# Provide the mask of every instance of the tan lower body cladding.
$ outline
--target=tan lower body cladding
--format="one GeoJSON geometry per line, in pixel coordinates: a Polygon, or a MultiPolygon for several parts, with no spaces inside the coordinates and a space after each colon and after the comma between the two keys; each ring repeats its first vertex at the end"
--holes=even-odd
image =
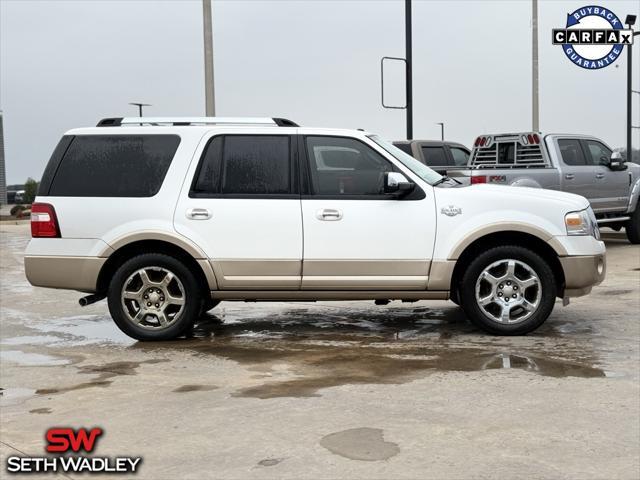
{"type": "Polygon", "coordinates": [[[307,290],[329,290],[350,289],[373,290],[423,290],[427,289],[430,262],[426,260],[308,260],[302,262],[297,260],[219,260],[211,262],[220,288],[231,290],[257,289],[290,290],[300,289],[307,290]]]}

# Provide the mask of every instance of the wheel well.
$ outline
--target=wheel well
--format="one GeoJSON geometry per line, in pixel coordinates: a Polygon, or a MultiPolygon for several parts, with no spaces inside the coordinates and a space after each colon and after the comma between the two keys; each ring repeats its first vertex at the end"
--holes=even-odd
{"type": "Polygon", "coordinates": [[[458,286],[466,268],[475,257],[490,248],[505,245],[519,245],[529,249],[535,252],[548,262],[554,274],[558,287],[558,295],[563,296],[565,282],[564,273],[557,254],[548,243],[533,235],[521,232],[511,231],[506,231],[489,234],[478,239],[465,248],[465,249],[459,257],[454,268],[451,283],[451,289],[452,295],[457,295],[458,286]]]}
{"type": "Polygon", "coordinates": [[[143,240],[128,244],[120,248],[111,254],[103,266],[98,276],[97,285],[97,293],[106,293],[110,280],[120,265],[129,259],[137,255],[145,253],[160,253],[168,255],[178,259],[185,263],[189,268],[197,277],[200,284],[205,292],[209,293],[209,286],[205,275],[202,269],[196,260],[187,252],[183,249],[169,242],[158,240],[143,240]]]}

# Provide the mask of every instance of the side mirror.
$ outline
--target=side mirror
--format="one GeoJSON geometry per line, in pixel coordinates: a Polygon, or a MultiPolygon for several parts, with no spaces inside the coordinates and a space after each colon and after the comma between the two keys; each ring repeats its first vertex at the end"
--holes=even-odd
{"type": "Polygon", "coordinates": [[[396,172],[386,172],[384,175],[384,193],[389,194],[397,194],[402,195],[406,194],[410,192],[415,188],[415,184],[407,179],[402,173],[396,172]]]}
{"type": "Polygon", "coordinates": [[[612,171],[616,171],[625,170],[627,166],[624,159],[619,151],[613,151],[607,165],[612,171]]]}

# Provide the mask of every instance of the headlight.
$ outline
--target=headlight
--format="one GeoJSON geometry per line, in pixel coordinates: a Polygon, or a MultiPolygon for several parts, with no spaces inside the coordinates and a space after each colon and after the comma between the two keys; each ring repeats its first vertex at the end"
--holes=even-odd
{"type": "Polygon", "coordinates": [[[569,235],[590,235],[598,239],[600,238],[599,230],[595,216],[591,208],[589,208],[584,210],[576,212],[570,212],[565,215],[565,223],[568,236],[569,235]]]}

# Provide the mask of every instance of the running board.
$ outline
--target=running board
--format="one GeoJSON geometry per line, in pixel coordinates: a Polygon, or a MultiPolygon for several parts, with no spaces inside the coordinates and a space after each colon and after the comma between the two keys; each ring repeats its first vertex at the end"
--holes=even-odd
{"type": "Polygon", "coordinates": [[[211,292],[211,297],[218,300],[259,301],[308,301],[323,300],[330,301],[353,300],[449,300],[449,291],[359,291],[355,290],[343,291],[310,291],[306,290],[284,291],[262,291],[240,290],[217,290],[211,292]]]}
{"type": "Polygon", "coordinates": [[[629,215],[624,217],[608,218],[597,219],[597,223],[599,224],[604,223],[611,223],[622,222],[630,220],[630,219],[629,215]]]}

